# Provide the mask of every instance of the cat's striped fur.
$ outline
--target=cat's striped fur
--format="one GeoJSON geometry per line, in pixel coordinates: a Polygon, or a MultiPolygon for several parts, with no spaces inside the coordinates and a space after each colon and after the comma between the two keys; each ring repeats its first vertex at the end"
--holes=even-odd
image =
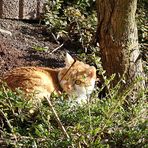
{"type": "Polygon", "coordinates": [[[91,66],[82,62],[78,61],[74,61],[74,59],[68,54],[67,53],[65,60],[66,66],[62,68],[56,69],[47,68],[43,67],[24,67],[16,68],[12,70],[5,75],[4,75],[2,80],[7,83],[8,86],[13,90],[17,89],[15,88],[19,88],[22,90],[26,92],[26,94],[32,93],[35,92],[35,93],[38,98],[49,97],[53,91],[56,93],[66,92],[68,95],[70,99],[76,99],[77,103],[86,102],[87,98],[92,92],[94,88],[96,77],[96,70],[94,66],[91,66]]]}

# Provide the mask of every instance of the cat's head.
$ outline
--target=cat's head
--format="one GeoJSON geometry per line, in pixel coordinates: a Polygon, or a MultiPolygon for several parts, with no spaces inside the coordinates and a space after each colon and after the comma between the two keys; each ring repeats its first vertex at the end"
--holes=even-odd
{"type": "Polygon", "coordinates": [[[70,99],[77,99],[75,100],[79,103],[88,101],[87,100],[87,99],[92,92],[94,88],[96,77],[96,68],[93,66],[91,66],[82,62],[78,61],[75,61],[67,52],[65,60],[66,67],[65,67],[60,71],[58,76],[60,83],[61,86],[64,91],[68,94],[70,99]]]}

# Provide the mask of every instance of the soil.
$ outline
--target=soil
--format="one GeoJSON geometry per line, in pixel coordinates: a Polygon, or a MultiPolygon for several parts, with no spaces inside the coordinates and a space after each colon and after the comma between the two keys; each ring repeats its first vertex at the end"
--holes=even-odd
{"type": "Polygon", "coordinates": [[[64,66],[64,57],[66,49],[62,47],[52,54],[50,54],[53,50],[59,46],[58,44],[52,41],[46,28],[44,25],[40,25],[36,23],[31,23],[14,20],[2,19],[0,19],[0,29],[3,29],[11,32],[12,36],[6,33],[4,33],[0,32],[0,76],[15,67],[26,66],[37,66],[56,67],[60,67],[64,66]],[[49,49],[45,51],[40,51],[36,50],[39,49],[36,47],[43,48],[45,47],[49,49]]]}

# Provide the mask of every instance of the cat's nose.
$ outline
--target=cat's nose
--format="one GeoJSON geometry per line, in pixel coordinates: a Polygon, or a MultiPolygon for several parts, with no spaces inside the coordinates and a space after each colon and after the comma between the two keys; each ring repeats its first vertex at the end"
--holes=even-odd
{"type": "Polygon", "coordinates": [[[71,85],[70,84],[66,87],[69,89],[71,89],[71,85]]]}

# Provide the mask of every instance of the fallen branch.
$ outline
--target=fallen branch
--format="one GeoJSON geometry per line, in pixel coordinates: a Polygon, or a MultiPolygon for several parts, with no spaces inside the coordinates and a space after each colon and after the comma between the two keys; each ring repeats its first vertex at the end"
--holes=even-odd
{"type": "Polygon", "coordinates": [[[0,32],[2,33],[9,34],[11,37],[12,35],[12,33],[10,31],[6,30],[0,28],[0,32]]]}
{"type": "Polygon", "coordinates": [[[70,139],[70,137],[66,131],[66,130],[62,124],[62,123],[59,118],[56,111],[53,106],[49,98],[45,97],[51,109],[55,116],[57,122],[60,128],[67,139],[70,139]]]}
{"type": "Polygon", "coordinates": [[[64,43],[62,44],[56,48],[51,52],[49,53],[52,54],[56,51],[62,47],[63,47],[64,43]]]}

